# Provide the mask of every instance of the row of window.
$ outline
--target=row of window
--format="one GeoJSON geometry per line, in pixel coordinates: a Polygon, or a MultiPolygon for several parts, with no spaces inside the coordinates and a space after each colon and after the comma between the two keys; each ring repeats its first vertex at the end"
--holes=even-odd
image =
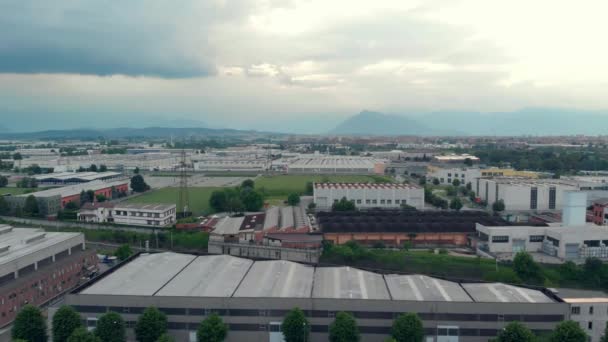
{"type": "MultiPolygon", "coordinates": [[[[571,309],[571,314],[574,315],[580,315],[581,311],[581,307],[577,306],[572,306],[571,309]]],[[[594,307],[592,306],[591,305],[588,309],[588,313],[589,315],[593,315],[594,313],[594,307]]],[[[608,315],[608,311],[607,309],[607,313],[608,315]]]]}
{"type": "MultiPolygon", "coordinates": [[[[563,315],[515,315],[481,314],[441,313],[417,313],[422,320],[451,321],[476,321],[493,322],[512,321],[535,322],[558,322],[564,319],[563,315]]],[[[158,308],[167,315],[178,316],[206,316],[212,313],[215,313],[221,316],[247,317],[284,317],[290,310],[284,310],[236,309],[219,309],[213,308],[209,309],[189,308],[158,308]]],[[[108,311],[127,314],[141,314],[145,308],[143,307],[116,307],[94,306],[79,306],[77,305],[73,307],[79,312],[84,313],[104,313],[108,311]]],[[[385,319],[392,320],[404,312],[360,311],[351,311],[354,317],[362,319],[385,319]]],[[[333,318],[338,311],[318,310],[304,310],[305,314],[310,317],[317,318],[333,318]]]]}
{"type": "MultiPolygon", "coordinates": [[[[392,205],[394,200],[390,199],[380,199],[379,203],[381,204],[385,204],[392,205]]],[[[364,203],[368,205],[373,204],[378,204],[378,200],[377,199],[369,200],[371,199],[366,199],[364,203]]],[[[399,199],[395,199],[394,202],[396,204],[406,204],[408,200],[402,199],[404,200],[399,199]]],[[[362,199],[357,199],[356,198],[355,203],[359,205],[363,203],[362,199]]],[[[334,198],[334,202],[336,203],[340,200],[334,198]]]]}
{"type": "MultiPolygon", "coordinates": [[[[510,236],[500,236],[496,235],[498,236],[492,236],[492,242],[495,243],[508,243],[510,238],[508,237],[510,236]]],[[[543,242],[546,236],[542,235],[530,235],[529,238],[529,242],[533,243],[536,242],[543,242]]],[[[557,242],[557,247],[559,245],[559,241],[555,239],[548,237],[547,238],[547,239],[555,244],[554,240],[555,241],[557,242]]]]}

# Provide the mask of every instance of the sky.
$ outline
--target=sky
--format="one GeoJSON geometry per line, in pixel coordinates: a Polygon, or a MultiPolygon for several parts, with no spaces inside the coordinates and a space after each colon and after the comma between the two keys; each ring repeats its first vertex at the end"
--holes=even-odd
{"type": "Polygon", "coordinates": [[[605,110],[608,106],[608,47],[606,43],[608,0],[510,0],[394,0],[239,0],[182,0],[178,1],[144,0],[115,1],[101,0],[4,0],[0,2],[0,119],[0,126],[15,130],[85,127],[146,126],[160,122],[198,124],[214,127],[310,132],[328,131],[344,118],[366,109],[389,113],[414,113],[440,111],[509,111],[530,107],[573,108],[584,110],[605,110]]]}

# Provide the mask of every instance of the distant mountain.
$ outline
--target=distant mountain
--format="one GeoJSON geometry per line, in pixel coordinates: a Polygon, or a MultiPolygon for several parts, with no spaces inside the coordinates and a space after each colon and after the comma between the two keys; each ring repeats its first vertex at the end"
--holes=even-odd
{"type": "Polygon", "coordinates": [[[390,115],[369,111],[362,111],[362,112],[349,118],[330,131],[329,134],[338,135],[430,135],[431,129],[420,123],[416,120],[408,117],[395,115],[390,115]]]}
{"type": "Polygon", "coordinates": [[[172,136],[177,138],[197,136],[212,137],[248,137],[252,135],[258,135],[276,134],[278,133],[260,132],[247,130],[195,128],[146,127],[148,128],[126,128],[104,129],[81,129],[59,130],[51,130],[36,132],[16,133],[4,132],[0,131],[0,138],[9,139],[39,139],[43,140],[62,139],[95,139],[102,137],[107,139],[128,138],[166,138],[172,136]]]}
{"type": "Polygon", "coordinates": [[[526,108],[511,112],[464,112],[448,111],[442,112],[412,113],[401,115],[380,113],[365,111],[351,117],[329,132],[329,134],[342,135],[447,135],[460,136],[464,135],[489,136],[548,135],[603,135],[608,134],[608,111],[587,111],[563,109],[539,108],[526,108]]]}

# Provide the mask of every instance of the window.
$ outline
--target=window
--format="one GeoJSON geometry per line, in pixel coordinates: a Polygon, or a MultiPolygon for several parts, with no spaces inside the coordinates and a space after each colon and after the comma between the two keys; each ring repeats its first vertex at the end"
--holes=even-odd
{"type": "Polygon", "coordinates": [[[589,321],[588,324],[588,329],[591,330],[593,329],[593,322],[589,321]]]}
{"type": "Polygon", "coordinates": [[[447,176],[450,177],[451,177],[451,173],[448,173],[447,176]]]}
{"type": "Polygon", "coordinates": [[[392,200],[388,199],[387,202],[387,204],[390,204],[388,205],[392,204],[392,200]]]}
{"type": "Polygon", "coordinates": [[[590,306],[589,309],[589,314],[592,315],[593,315],[594,311],[594,307],[592,306],[590,306]]]}
{"type": "Polygon", "coordinates": [[[571,314],[574,315],[579,315],[580,313],[580,307],[576,306],[573,306],[571,309],[571,314]]]}
{"type": "Polygon", "coordinates": [[[367,198],[365,202],[367,203],[365,204],[369,204],[372,202],[368,199],[367,198]]]}
{"type": "Polygon", "coordinates": [[[361,204],[362,202],[362,200],[361,199],[357,199],[356,202],[357,204],[361,204]]]}
{"type": "Polygon", "coordinates": [[[508,243],[509,241],[509,236],[492,236],[492,242],[495,243],[508,243]]]}
{"type": "Polygon", "coordinates": [[[529,238],[529,242],[542,242],[544,240],[544,236],[542,235],[531,235],[529,238]]]}
{"type": "Polygon", "coordinates": [[[375,199],[373,200],[372,201],[373,204],[377,204],[377,200],[375,199]]]}
{"type": "Polygon", "coordinates": [[[385,204],[385,200],[383,199],[381,199],[380,202],[380,204],[385,204]]]}
{"type": "Polygon", "coordinates": [[[555,209],[556,207],[556,188],[554,187],[550,187],[549,194],[549,209],[555,209]]]}
{"type": "Polygon", "coordinates": [[[537,201],[538,191],[537,187],[533,187],[531,188],[530,201],[530,209],[537,209],[537,201]]]}
{"type": "Polygon", "coordinates": [[[398,199],[396,199],[395,202],[395,204],[400,204],[400,200],[398,199]]]}

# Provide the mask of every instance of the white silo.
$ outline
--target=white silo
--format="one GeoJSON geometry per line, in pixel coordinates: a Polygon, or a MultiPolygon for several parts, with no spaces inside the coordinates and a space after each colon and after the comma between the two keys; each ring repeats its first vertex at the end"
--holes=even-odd
{"type": "Polygon", "coordinates": [[[564,191],[562,218],[563,226],[582,226],[586,225],[586,214],[587,196],[586,192],[576,191],[564,191]]]}

